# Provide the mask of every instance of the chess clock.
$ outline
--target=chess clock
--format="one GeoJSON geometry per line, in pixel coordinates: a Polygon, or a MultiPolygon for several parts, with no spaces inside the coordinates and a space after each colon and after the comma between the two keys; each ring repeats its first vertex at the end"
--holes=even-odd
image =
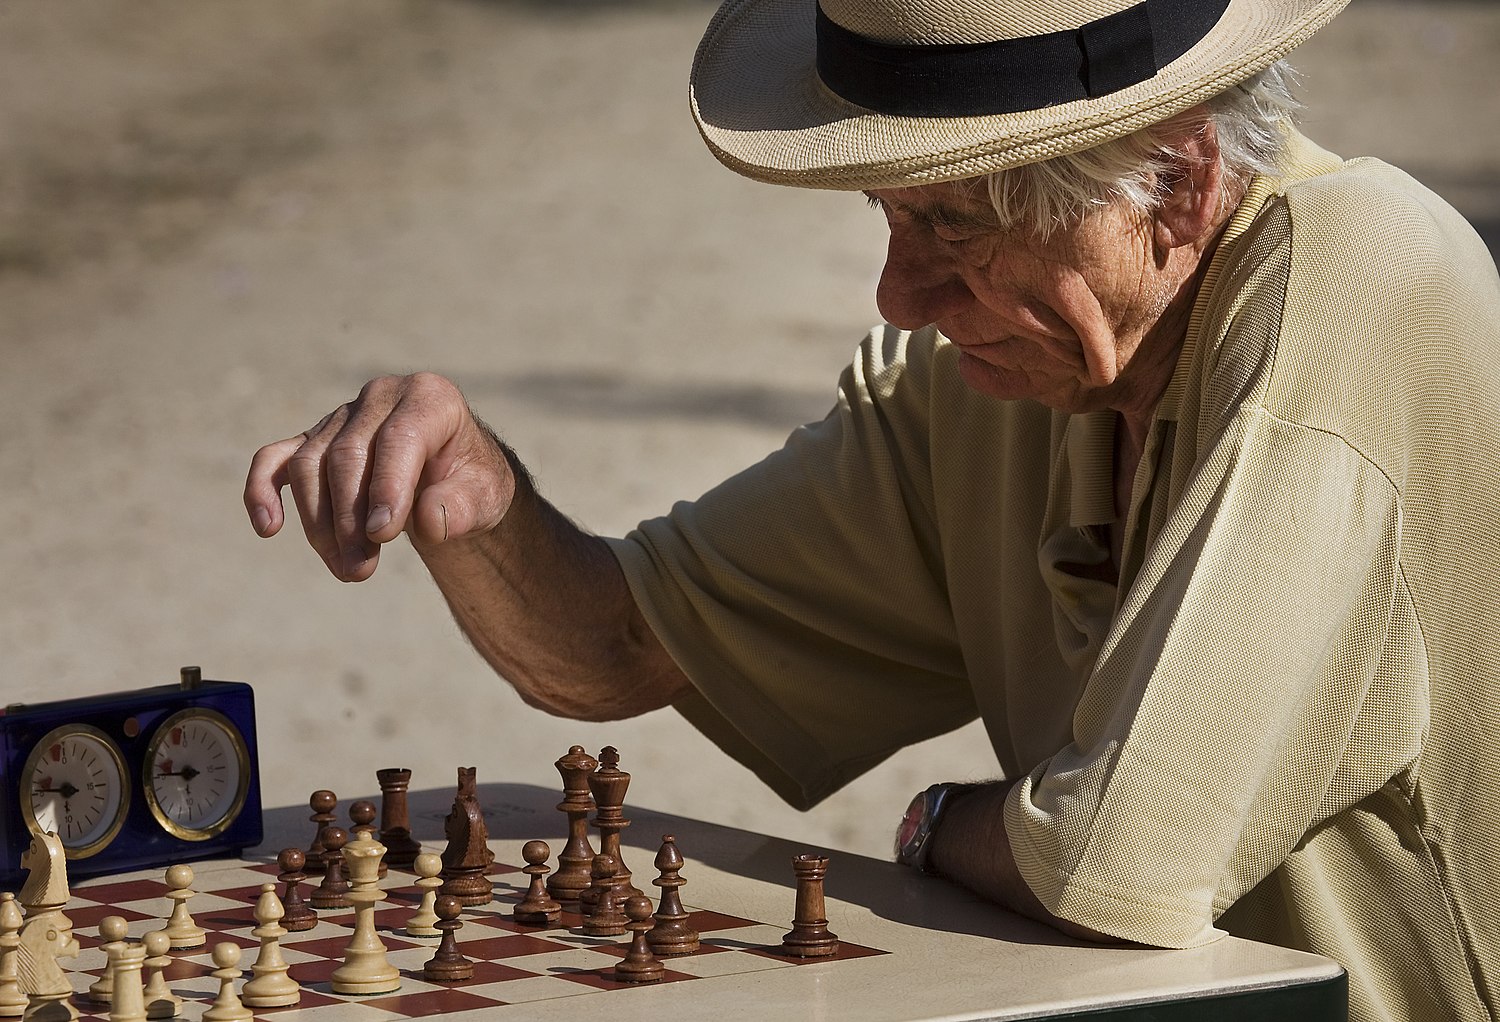
{"type": "Polygon", "coordinates": [[[0,762],[7,791],[0,804],[0,887],[14,887],[25,875],[19,863],[34,833],[51,830],[63,839],[70,876],[85,877],[214,856],[260,843],[263,834],[252,688],[245,683],[204,680],[198,667],[184,667],[178,684],[47,703],[13,704],[0,711],[0,762]]]}

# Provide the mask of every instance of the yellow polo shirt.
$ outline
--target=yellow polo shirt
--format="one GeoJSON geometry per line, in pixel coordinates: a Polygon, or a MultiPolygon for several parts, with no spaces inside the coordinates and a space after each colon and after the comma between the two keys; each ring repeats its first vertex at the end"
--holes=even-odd
{"type": "Polygon", "coordinates": [[[1330,955],[1349,969],[1354,1019],[1490,1020],[1500,1009],[1500,352],[1500,281],[1485,247],[1456,213],[1406,175],[1374,160],[1342,161],[1295,136],[1280,179],[1257,179],[1225,234],[1201,289],[1183,353],[1155,419],[1135,482],[1119,583],[1101,580],[1112,510],[1113,413],[1073,416],[974,394],[957,377],[955,349],[933,331],[875,330],[841,380],[837,407],[762,462],[613,545],[647,620],[697,688],[678,710],[796,806],[809,806],[899,748],[983,717],[1003,776],[1018,779],[1004,819],[1020,871],[1041,902],[1056,915],[1129,940],[1172,948],[1206,943],[1224,931],[1330,955]]]}

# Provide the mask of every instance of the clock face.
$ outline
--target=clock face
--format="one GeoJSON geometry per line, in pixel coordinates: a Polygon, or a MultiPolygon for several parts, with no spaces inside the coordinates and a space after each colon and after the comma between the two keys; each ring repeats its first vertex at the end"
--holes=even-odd
{"type": "Polygon", "coordinates": [[[149,742],[144,769],[146,802],[154,818],[167,831],[180,838],[192,841],[205,840],[222,832],[233,823],[243,807],[250,778],[247,747],[242,735],[227,718],[212,709],[196,708],[179,711],[163,721],[149,742]]]}
{"type": "Polygon", "coordinates": [[[118,832],[127,814],[129,793],[124,760],[117,745],[101,731],[89,725],[75,724],[56,728],[42,737],[28,757],[20,779],[20,801],[28,828],[34,833],[55,832],[61,839],[69,858],[87,858],[105,847],[118,832]]]}

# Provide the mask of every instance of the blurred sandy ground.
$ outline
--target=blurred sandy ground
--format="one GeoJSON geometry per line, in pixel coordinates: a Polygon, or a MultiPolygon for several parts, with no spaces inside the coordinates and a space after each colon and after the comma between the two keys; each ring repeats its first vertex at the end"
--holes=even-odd
{"type": "MultiPolygon", "coordinates": [[[[668,710],[619,725],[576,725],[527,710],[468,649],[409,549],[389,550],[374,581],[351,587],[332,581],[294,529],[268,543],[245,523],[239,493],[249,454],[263,442],[300,431],[380,372],[429,368],[452,375],[527,460],[556,504],[597,531],[616,534],[756,459],[829,405],[837,373],[876,314],[871,294],[883,252],[883,223],[857,197],[755,186],[718,167],[700,144],[686,109],[686,68],[711,8],[703,3],[480,2],[476,0],[0,0],[0,676],[5,702],[96,693],[172,681],[183,663],[258,687],[263,784],[270,804],[298,803],[324,785],[349,798],[373,792],[377,766],[412,766],[418,788],[451,785],[456,765],[477,765],[481,779],[557,783],[552,763],[571,744],[620,746],[636,804],[882,856],[908,795],[933,780],[987,776],[992,760],[977,727],[905,751],[806,816],[787,809],[668,710]]],[[[1500,50],[1500,8],[1481,4],[1360,1],[1302,51],[1312,135],[1341,153],[1379,155],[1406,167],[1456,203],[1494,243],[1500,232],[1500,104],[1491,74],[1500,50]]]]}

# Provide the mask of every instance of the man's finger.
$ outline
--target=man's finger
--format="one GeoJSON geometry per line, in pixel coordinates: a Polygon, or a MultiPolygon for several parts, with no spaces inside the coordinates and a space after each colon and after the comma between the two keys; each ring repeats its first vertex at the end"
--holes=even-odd
{"type": "Polygon", "coordinates": [[[363,524],[367,537],[381,543],[393,540],[407,527],[419,490],[425,483],[448,475],[446,453],[451,450],[456,437],[469,426],[467,405],[458,389],[448,381],[425,373],[410,377],[402,397],[376,433],[370,465],[367,516],[363,524]]]}
{"type": "Polygon", "coordinates": [[[390,414],[392,399],[387,389],[380,386],[381,381],[372,381],[362,392],[346,420],[330,441],[323,458],[323,471],[327,488],[333,541],[340,553],[341,578],[356,580],[367,577],[372,571],[379,544],[367,536],[365,526],[368,514],[368,492],[375,435],[390,414]]]}
{"type": "Polygon", "coordinates": [[[486,506],[493,503],[483,489],[476,489],[459,475],[423,489],[417,500],[410,524],[414,540],[430,546],[462,538],[490,527],[495,523],[487,520],[486,506]]]}
{"type": "Polygon", "coordinates": [[[334,537],[330,501],[323,463],[329,439],[323,436],[310,438],[297,449],[287,461],[288,484],[302,524],[307,541],[337,578],[344,578],[342,562],[338,545],[334,537]]]}
{"type": "Polygon", "coordinates": [[[243,496],[244,504],[254,529],[261,537],[271,537],[278,533],[284,523],[284,509],[281,499],[281,489],[288,484],[287,462],[308,438],[304,433],[262,447],[253,455],[247,476],[243,496]]]}

